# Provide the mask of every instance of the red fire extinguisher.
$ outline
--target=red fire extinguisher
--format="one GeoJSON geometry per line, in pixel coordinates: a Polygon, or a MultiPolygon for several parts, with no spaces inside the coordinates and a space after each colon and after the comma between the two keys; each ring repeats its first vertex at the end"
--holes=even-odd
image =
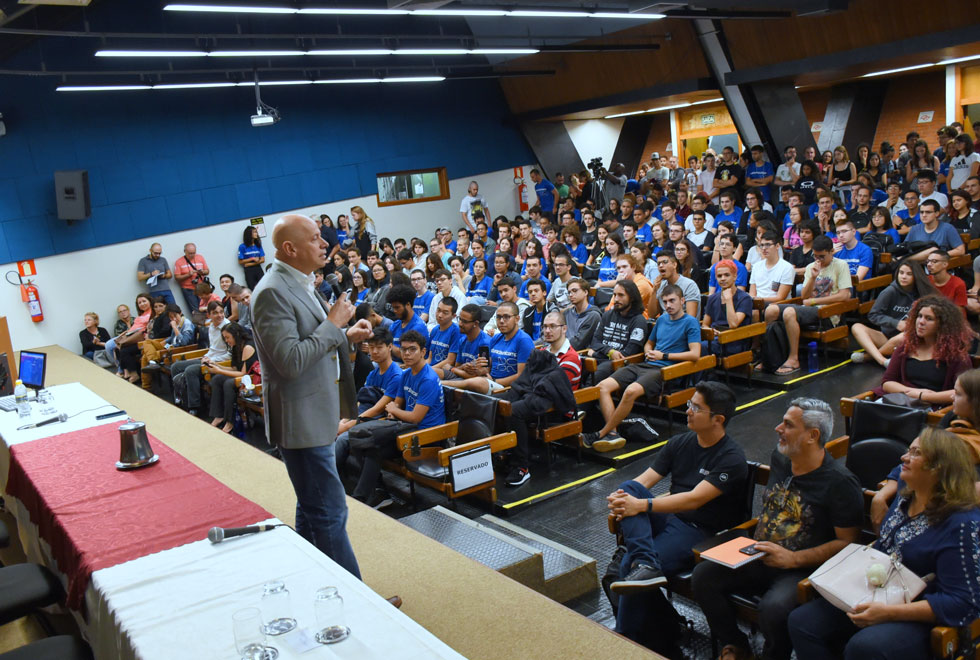
{"type": "Polygon", "coordinates": [[[514,167],[514,182],[517,187],[519,207],[521,212],[526,212],[529,208],[529,202],[528,187],[524,179],[523,167],[514,167]]]}
{"type": "Polygon", "coordinates": [[[39,294],[37,287],[33,284],[31,280],[26,280],[26,284],[23,280],[20,286],[21,290],[22,301],[26,302],[33,322],[38,323],[44,320],[44,317],[39,294]]]}

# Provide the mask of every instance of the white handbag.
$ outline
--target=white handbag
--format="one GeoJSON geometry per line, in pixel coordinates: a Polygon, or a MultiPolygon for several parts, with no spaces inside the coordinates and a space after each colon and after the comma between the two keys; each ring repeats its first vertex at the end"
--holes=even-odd
{"type": "Polygon", "coordinates": [[[894,554],[890,556],[869,546],[852,543],[822,564],[809,578],[812,585],[827,601],[843,611],[853,612],[858,604],[873,602],[891,604],[910,603],[925,589],[926,582],[902,564],[894,554]]]}

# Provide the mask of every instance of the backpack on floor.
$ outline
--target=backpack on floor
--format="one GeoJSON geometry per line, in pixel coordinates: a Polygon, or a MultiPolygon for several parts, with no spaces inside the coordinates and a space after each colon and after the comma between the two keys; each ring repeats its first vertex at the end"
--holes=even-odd
{"type": "Polygon", "coordinates": [[[789,354],[789,342],[784,323],[780,320],[770,324],[765,334],[761,349],[761,354],[763,370],[768,373],[775,373],[785,362],[789,354]]]}
{"type": "Polygon", "coordinates": [[[616,431],[629,442],[645,445],[649,445],[655,442],[659,436],[658,432],[642,417],[636,416],[625,418],[618,426],[616,431]]]}

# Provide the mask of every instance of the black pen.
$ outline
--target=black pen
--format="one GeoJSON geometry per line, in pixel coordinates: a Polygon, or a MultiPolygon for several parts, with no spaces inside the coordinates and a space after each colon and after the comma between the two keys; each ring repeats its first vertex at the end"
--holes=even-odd
{"type": "Polygon", "coordinates": [[[101,414],[95,417],[96,420],[101,420],[117,416],[126,414],[126,410],[117,410],[117,411],[101,414]]]}

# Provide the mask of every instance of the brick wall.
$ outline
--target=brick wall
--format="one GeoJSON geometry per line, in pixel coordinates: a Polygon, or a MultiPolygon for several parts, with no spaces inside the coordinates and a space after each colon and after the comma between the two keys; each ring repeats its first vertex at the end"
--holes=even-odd
{"type": "Polygon", "coordinates": [[[904,141],[907,133],[912,130],[916,131],[929,145],[930,152],[937,147],[936,131],[944,125],[945,113],[945,79],[942,69],[921,74],[897,77],[890,81],[885,97],[882,110],[872,144],[875,150],[879,148],[882,141],[888,141],[897,146],[904,141]],[[934,111],[933,120],[928,123],[917,123],[919,112],[934,111]]]}
{"type": "Polygon", "coordinates": [[[654,152],[658,152],[663,156],[677,155],[666,152],[666,146],[671,142],[670,117],[670,112],[661,112],[653,115],[653,122],[643,151],[642,162],[649,162],[650,154],[654,152]]]}

